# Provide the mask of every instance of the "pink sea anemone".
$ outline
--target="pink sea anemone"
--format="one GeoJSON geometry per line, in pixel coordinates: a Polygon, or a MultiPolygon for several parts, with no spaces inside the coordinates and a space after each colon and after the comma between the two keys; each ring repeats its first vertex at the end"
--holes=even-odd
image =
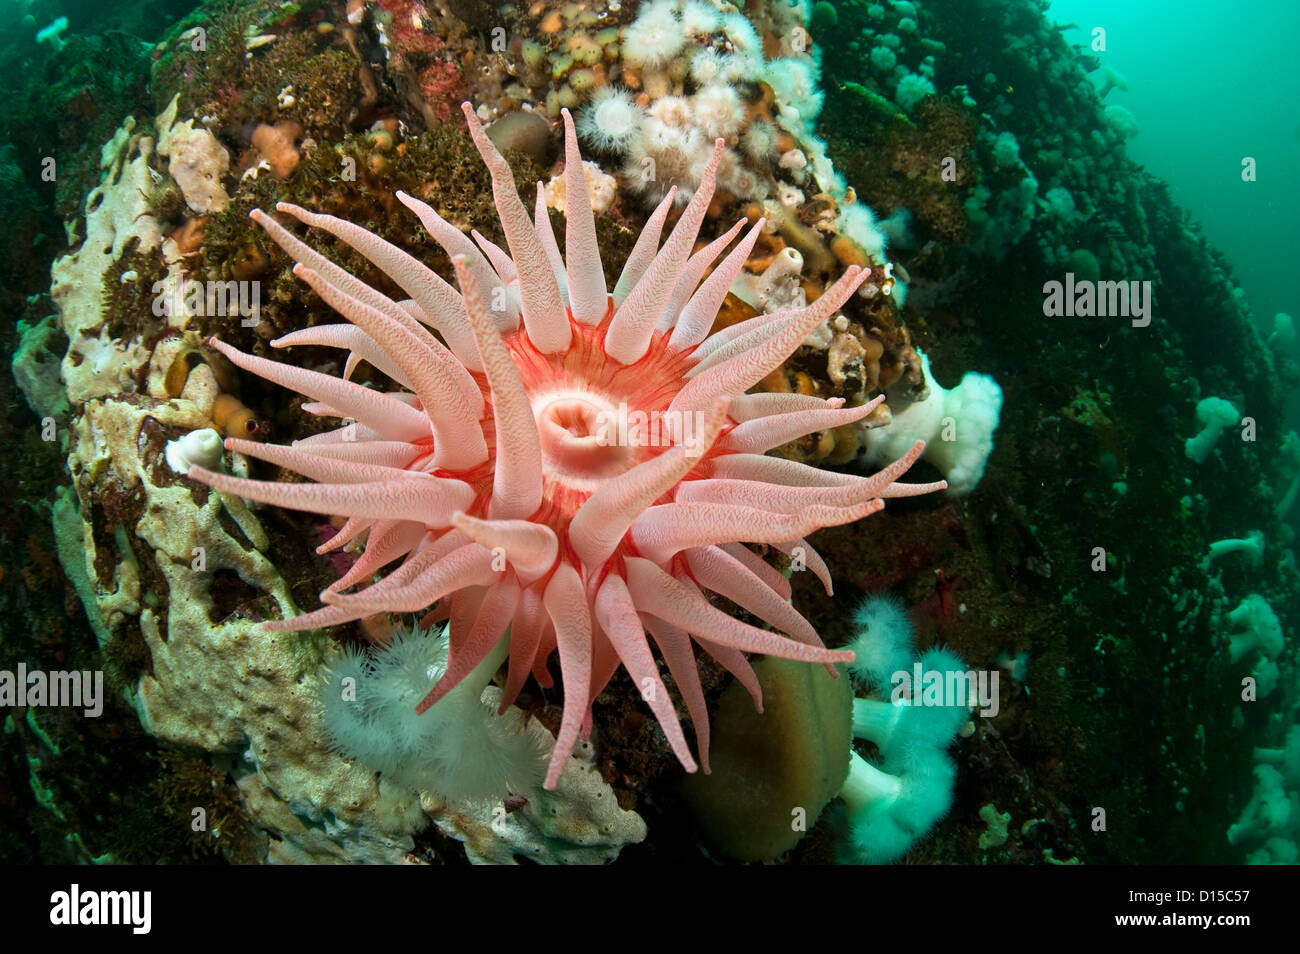
{"type": "Polygon", "coordinates": [[[297,262],[295,272],[351,323],[304,328],[272,343],[334,346],[350,351],[343,378],[258,358],[212,341],[237,366],[310,397],[309,412],[349,420],[342,428],[282,446],[228,439],[226,448],[296,471],[317,483],[280,483],[238,478],[194,467],[189,476],[218,490],[261,502],[348,519],[322,553],[365,539],[365,550],[348,572],[321,594],[323,608],[264,627],[294,631],[334,625],[382,612],[429,612],[425,619],[450,619],[450,656],[446,673],[416,710],[432,707],[509,634],[503,712],[530,674],[549,687],[548,658],[558,650],[565,705],[545,785],[553,787],[580,734],[591,732],[592,702],[621,664],[627,668],[686,770],[697,769],[650,649],[647,632],[657,645],[695,726],[701,762],[707,772],[707,715],[691,639],[745,684],[761,709],[761,693],[744,651],[828,664],[852,659],[852,653],[826,650],[811,625],[790,606],[790,582],[741,542],[764,543],[796,556],[830,589],[829,569],[803,538],[820,527],[848,523],[880,510],[884,498],[930,492],[945,485],[895,483],[921,453],[921,444],[873,477],[837,474],[769,456],[764,452],[807,433],[860,420],[875,407],[842,408],[842,401],[795,395],[745,394],[846,301],[867,275],[854,267],[804,309],[760,316],[709,336],[716,313],[763,227],[756,223],[701,283],[702,278],[744,223],[693,253],[724,147],[720,140],[700,185],[661,249],[658,241],[674,197],[666,196],[643,229],[612,294],[607,291],[573,120],[565,110],[567,255],[560,255],[539,187],[535,219],[527,215],[508,166],[465,103],[470,132],[488,168],[509,254],[476,233],[477,246],[422,201],[397,193],[451,257],[460,291],[405,253],[356,225],[281,202],[277,209],[343,240],[383,270],[411,299],[397,303],[345,272],[259,210],[252,216],[297,262]],[[362,359],[389,376],[402,390],[383,392],[346,380],[362,359]],[[738,621],[703,596],[707,588],[781,631],[774,632],[738,621]],[[401,564],[376,581],[377,572],[399,559],[401,564]]]}

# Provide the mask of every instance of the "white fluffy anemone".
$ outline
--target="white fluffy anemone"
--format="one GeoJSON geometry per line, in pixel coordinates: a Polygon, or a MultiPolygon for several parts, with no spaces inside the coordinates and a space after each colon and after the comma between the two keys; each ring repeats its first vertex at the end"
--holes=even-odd
{"type": "Polygon", "coordinates": [[[693,82],[698,86],[704,86],[708,84],[722,81],[726,78],[728,64],[724,55],[710,48],[704,48],[695,53],[691,60],[690,75],[693,82]]]}
{"type": "Polygon", "coordinates": [[[867,433],[864,438],[866,460],[887,460],[901,447],[911,447],[916,440],[930,441],[924,457],[946,476],[949,496],[960,496],[971,492],[982,478],[987,460],[993,449],[1003,398],[1001,389],[991,376],[968,371],[955,388],[943,388],[932,376],[928,356],[919,351],[926,388],[924,398],[906,406],[900,401],[894,403],[893,418],[889,426],[867,433]]]}
{"type": "Polygon", "coordinates": [[[654,201],[662,200],[674,188],[678,189],[677,200],[681,205],[689,200],[697,183],[700,159],[711,156],[709,142],[698,129],[686,129],[665,123],[652,117],[646,121],[644,136],[632,145],[623,174],[632,187],[654,201]]]}
{"type": "Polygon", "coordinates": [[[540,787],[548,754],[537,745],[534,733],[521,732],[522,712],[513,706],[500,715],[480,696],[505,655],[505,642],[426,715],[416,715],[416,705],[447,670],[449,649],[446,628],[427,630],[418,627],[399,633],[383,652],[348,648],[327,671],[318,696],[333,749],[411,787],[458,799],[497,800],[510,793],[526,793],[540,787]]]}
{"type": "Polygon", "coordinates": [[[684,46],[686,37],[675,0],[656,0],[656,2],[646,5],[635,21],[628,27],[623,43],[624,61],[633,66],[658,68],[666,65],[684,46]]]}
{"type": "Polygon", "coordinates": [[[751,22],[741,13],[728,13],[723,16],[722,21],[723,30],[732,46],[738,53],[745,55],[756,55],[761,56],[762,50],[761,39],[751,22]]]}
{"type": "Polygon", "coordinates": [[[764,78],[772,88],[783,110],[791,110],[803,124],[810,129],[822,107],[825,98],[818,85],[818,74],[815,64],[800,58],[784,58],[771,61],[767,65],[764,78]]]}
{"type": "Polygon", "coordinates": [[[757,120],[746,127],[741,138],[741,148],[750,158],[760,161],[767,161],[776,150],[777,138],[777,130],[771,123],[761,120],[757,120]]]}
{"type": "Polygon", "coordinates": [[[578,118],[577,131],[584,140],[599,150],[625,154],[641,135],[645,114],[627,91],[611,86],[600,88],[578,118]]]}
{"type": "Polygon", "coordinates": [[[748,200],[760,201],[768,197],[768,185],[766,180],[760,178],[746,166],[735,151],[726,149],[718,166],[717,182],[738,198],[748,200]]]}
{"type": "Polygon", "coordinates": [[[847,667],[864,688],[889,689],[891,673],[910,667],[912,654],[912,627],[903,602],[887,595],[877,595],[864,600],[856,611],[853,618],[859,633],[849,645],[856,658],[847,667]]]}
{"type": "Polygon", "coordinates": [[[969,716],[971,699],[945,696],[939,704],[922,696],[919,685],[904,693],[896,675],[911,672],[914,662],[927,674],[938,673],[947,681],[949,673],[964,673],[965,663],[948,649],[934,648],[916,657],[911,624],[901,603],[888,597],[869,597],[855,613],[859,634],[850,645],[856,657],[849,667],[855,677],[875,691],[877,698],[855,698],[853,706],[852,736],[874,743],[880,758],[871,762],[850,749],[850,773],[840,794],[846,803],[849,832],[841,852],[847,863],[883,864],[899,859],[946,814],[951,802],[956,766],[944,752],[969,716]]]}
{"type": "Polygon", "coordinates": [[[734,139],[745,119],[744,109],[735,88],[722,84],[711,84],[699,90],[693,99],[693,114],[695,122],[710,138],[734,139]]]}
{"type": "Polygon", "coordinates": [[[859,201],[844,206],[837,220],[837,227],[840,233],[852,238],[870,257],[879,262],[884,262],[888,240],[885,232],[881,229],[873,211],[864,203],[859,201]]]}
{"type": "Polygon", "coordinates": [[[716,31],[721,23],[721,17],[718,11],[708,4],[699,0],[687,0],[682,7],[682,24],[684,33],[691,37],[703,37],[716,31]]]}
{"type": "Polygon", "coordinates": [[[655,100],[648,110],[649,118],[670,127],[674,127],[683,130],[689,129],[693,124],[692,102],[683,96],[662,96],[655,100]]]}

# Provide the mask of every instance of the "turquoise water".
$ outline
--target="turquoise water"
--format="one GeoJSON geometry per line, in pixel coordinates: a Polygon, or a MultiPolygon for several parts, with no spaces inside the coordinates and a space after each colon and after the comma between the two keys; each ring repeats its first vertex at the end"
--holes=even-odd
{"type": "Polygon", "coordinates": [[[1128,92],[1114,95],[1138,116],[1143,133],[1129,144],[1129,155],[1169,182],[1176,200],[1204,224],[1208,236],[1231,260],[1264,331],[1276,312],[1295,313],[1300,289],[1289,265],[1300,242],[1300,198],[1292,183],[1300,155],[1300,118],[1294,106],[1300,96],[1300,77],[1289,67],[1290,38],[1300,26],[1300,9],[1287,2],[1248,3],[1225,18],[1221,4],[1164,2],[1122,3],[1054,0],[1048,14],[1059,22],[1079,25],[1066,36],[1073,42],[1090,42],[1093,26],[1108,30],[1106,61],[1129,79],[1128,92]],[[1253,184],[1241,181],[1240,164],[1244,156],[1255,156],[1263,172],[1253,184]]]}

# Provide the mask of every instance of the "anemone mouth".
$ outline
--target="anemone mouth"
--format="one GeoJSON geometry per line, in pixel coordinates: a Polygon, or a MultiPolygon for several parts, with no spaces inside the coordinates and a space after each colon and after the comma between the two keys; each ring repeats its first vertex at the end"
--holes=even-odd
{"type": "Polygon", "coordinates": [[[627,470],[637,462],[636,446],[625,440],[619,426],[620,414],[626,415],[626,408],[592,394],[563,393],[534,400],[534,413],[538,426],[540,447],[546,468],[576,488],[596,489],[602,482],[627,470]]]}

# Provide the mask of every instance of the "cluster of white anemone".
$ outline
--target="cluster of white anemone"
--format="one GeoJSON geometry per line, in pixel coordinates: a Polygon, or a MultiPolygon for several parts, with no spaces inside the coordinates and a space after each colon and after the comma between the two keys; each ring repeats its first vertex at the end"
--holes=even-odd
{"type": "MultiPolygon", "coordinates": [[[[769,179],[746,166],[745,156],[761,170],[772,160],[777,129],[765,119],[746,116],[747,100],[757,99],[760,81],[767,83],[776,94],[775,109],[782,125],[808,139],[822,104],[816,60],[809,53],[794,53],[765,61],[762,42],[752,24],[741,13],[722,13],[700,0],[657,0],[644,6],[627,31],[623,45],[623,63],[639,73],[644,109],[625,88],[605,87],[595,93],[579,118],[578,131],[589,145],[622,161],[624,177],[631,187],[656,202],[675,186],[683,203],[692,195],[710,158],[714,138],[728,143],[717,173],[719,185],[740,198],[762,201],[769,193],[769,179]],[[683,89],[682,76],[689,76],[689,87],[683,89]]],[[[831,184],[834,175],[815,147],[816,171],[831,184]]]]}
{"type": "Polygon", "coordinates": [[[950,650],[936,647],[918,656],[914,648],[912,626],[901,603],[883,595],[865,599],[854,616],[859,632],[850,645],[856,660],[848,665],[855,678],[877,696],[853,700],[853,737],[874,742],[880,758],[872,762],[851,751],[849,776],[840,793],[847,807],[848,836],[842,846],[842,856],[850,863],[884,864],[900,858],[946,814],[951,804],[956,767],[945,751],[969,717],[970,706],[949,699],[938,705],[922,705],[917,687],[910,696],[897,691],[894,681],[919,663],[923,672],[944,674],[962,672],[965,664],[950,650]]]}

